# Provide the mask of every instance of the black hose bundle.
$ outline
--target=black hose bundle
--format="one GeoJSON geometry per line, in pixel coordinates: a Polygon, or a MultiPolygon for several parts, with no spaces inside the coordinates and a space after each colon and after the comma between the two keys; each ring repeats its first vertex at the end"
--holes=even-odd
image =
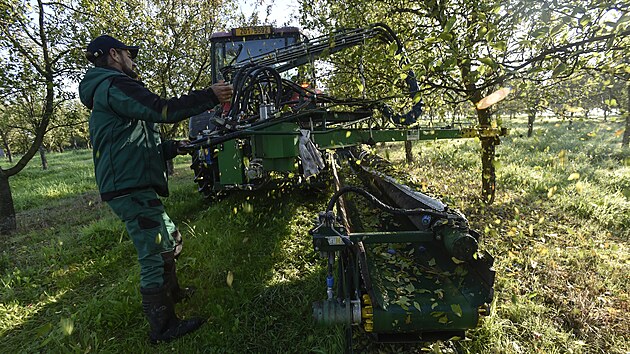
{"type": "Polygon", "coordinates": [[[326,212],[330,212],[341,195],[351,192],[358,194],[362,196],[374,205],[380,209],[391,214],[398,215],[417,215],[426,214],[443,218],[449,217],[447,213],[431,209],[420,208],[412,209],[406,209],[396,208],[385,204],[367,191],[361,188],[350,186],[344,186],[333,195],[330,200],[327,207],[326,212]]]}
{"type": "Polygon", "coordinates": [[[271,67],[254,65],[249,65],[240,68],[234,73],[232,82],[234,90],[230,111],[227,112],[227,116],[240,123],[246,122],[259,118],[254,108],[262,104],[273,104],[276,108],[280,106],[283,90],[283,83],[279,73],[271,67]],[[247,115],[247,120],[242,121],[240,115],[247,115]]]}

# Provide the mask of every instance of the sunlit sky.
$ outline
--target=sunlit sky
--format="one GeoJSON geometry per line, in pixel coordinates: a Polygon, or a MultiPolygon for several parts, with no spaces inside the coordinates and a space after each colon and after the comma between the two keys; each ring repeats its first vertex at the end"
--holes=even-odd
{"type": "Polygon", "coordinates": [[[287,0],[239,0],[239,7],[247,19],[250,18],[254,11],[258,12],[261,24],[269,24],[277,27],[286,26],[292,26],[299,27],[299,24],[297,20],[299,5],[297,1],[287,0]],[[273,3],[268,19],[266,15],[266,8],[273,3]]]}

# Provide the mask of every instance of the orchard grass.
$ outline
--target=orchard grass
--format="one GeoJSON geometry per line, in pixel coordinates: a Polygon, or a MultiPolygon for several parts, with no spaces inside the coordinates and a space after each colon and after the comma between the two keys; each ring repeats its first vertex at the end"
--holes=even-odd
{"type": "MultiPolygon", "coordinates": [[[[90,151],[71,151],[48,155],[50,170],[42,172],[38,159],[10,180],[18,214],[19,231],[5,238],[0,258],[0,343],[3,352],[113,352],[296,353],[342,353],[344,340],[342,329],[315,326],[311,318],[311,302],[325,298],[325,263],[313,252],[308,231],[317,213],[325,207],[329,196],[295,188],[234,194],[217,203],[207,203],[197,194],[187,157],[177,157],[170,198],[164,199],[167,210],[179,226],[186,242],[178,267],[181,283],[194,285],[199,289],[191,300],[176,308],[185,317],[201,314],[210,319],[199,331],[168,344],[149,346],[146,335],[149,328],[141,312],[138,268],[135,252],[123,225],[100,199],[95,189],[90,151]]],[[[483,233],[481,247],[494,255],[497,274],[492,312],[466,339],[452,344],[418,344],[411,352],[514,353],[627,353],[630,349],[630,286],[627,281],[630,270],[630,151],[620,149],[620,122],[574,121],[569,131],[567,122],[551,119],[535,124],[534,136],[527,139],[524,120],[507,121],[512,130],[497,148],[497,191],[495,204],[487,206],[480,202],[479,141],[467,140],[414,143],[414,164],[404,167],[404,152],[400,143],[375,149],[409,173],[409,184],[438,195],[452,207],[463,210],[472,226],[483,233]]]]}
{"type": "Polygon", "coordinates": [[[440,196],[452,206],[464,212],[472,226],[483,233],[481,246],[494,255],[497,275],[492,315],[484,320],[480,328],[468,333],[469,340],[459,343],[462,353],[628,353],[630,349],[630,296],[630,246],[630,150],[621,148],[622,121],[605,122],[575,119],[572,124],[558,119],[549,119],[536,124],[532,138],[526,138],[526,121],[515,120],[507,123],[513,129],[496,149],[497,191],[495,204],[488,206],[479,201],[481,165],[478,157],[480,144],[474,140],[440,141],[414,145],[414,164],[404,167],[404,149],[399,145],[379,152],[409,172],[411,182],[419,188],[440,196]]]}

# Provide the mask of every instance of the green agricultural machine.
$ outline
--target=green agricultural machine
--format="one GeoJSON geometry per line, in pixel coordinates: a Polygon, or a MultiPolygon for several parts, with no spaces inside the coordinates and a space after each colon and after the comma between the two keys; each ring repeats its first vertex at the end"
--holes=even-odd
{"type": "Polygon", "coordinates": [[[309,39],[293,27],[277,28],[266,26],[242,28],[214,34],[212,38],[212,76],[214,81],[224,80],[232,83],[234,90],[232,102],[190,119],[189,129],[192,164],[199,190],[205,197],[213,198],[230,191],[256,189],[274,185],[274,181],[285,178],[303,181],[324,176],[334,179],[337,191],[311,231],[314,249],[327,259],[326,299],[313,304],[314,318],[320,323],[361,327],[380,341],[428,341],[465,336],[464,331],[478,326],[480,315],[487,314],[493,295],[494,274],[491,255],[478,250],[479,233],[469,228],[466,217],[437,200],[409,188],[378,171],[381,159],[370,164],[368,158],[359,158],[361,146],[404,141],[468,138],[503,135],[504,131],[488,127],[435,127],[422,124],[422,102],[413,70],[403,69],[406,87],[404,95],[413,105],[407,112],[397,112],[384,100],[333,97],[318,89],[312,74],[307,85],[303,76],[315,72],[318,59],[370,41],[381,41],[396,47],[394,68],[409,68],[402,45],[390,28],[381,23],[366,28],[348,29],[309,39]],[[384,230],[369,230],[352,221],[362,208],[371,208],[389,214],[398,221],[384,230]],[[350,175],[367,187],[345,186],[343,175],[350,175]],[[348,193],[361,196],[344,202],[348,193]]]}

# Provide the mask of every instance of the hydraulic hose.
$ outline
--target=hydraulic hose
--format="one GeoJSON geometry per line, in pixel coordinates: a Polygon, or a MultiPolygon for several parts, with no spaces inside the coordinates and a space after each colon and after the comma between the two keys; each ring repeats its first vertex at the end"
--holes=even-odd
{"type": "Polygon", "coordinates": [[[327,207],[326,212],[330,212],[333,208],[339,198],[344,194],[351,192],[361,195],[375,206],[384,211],[394,215],[411,215],[426,214],[438,217],[448,217],[447,213],[441,212],[436,210],[420,208],[412,209],[406,209],[396,208],[385,204],[373,195],[365,190],[364,189],[352,186],[344,186],[331,197],[327,207]]]}

